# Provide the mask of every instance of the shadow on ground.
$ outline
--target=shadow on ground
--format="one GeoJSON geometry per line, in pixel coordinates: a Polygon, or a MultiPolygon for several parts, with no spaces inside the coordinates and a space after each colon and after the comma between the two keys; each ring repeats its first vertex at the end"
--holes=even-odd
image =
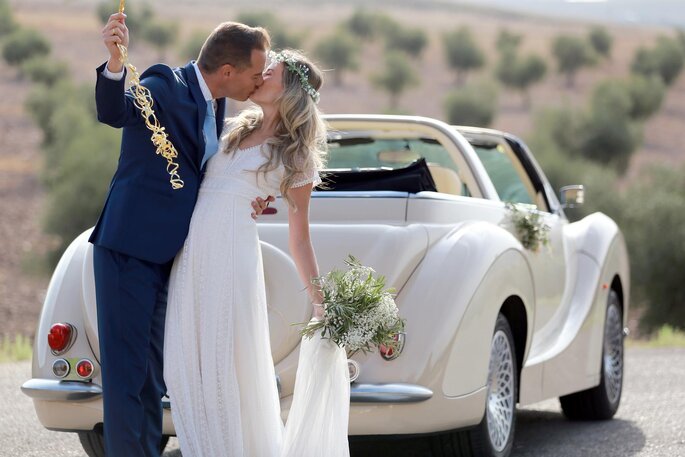
{"type": "MultiPolygon", "coordinates": [[[[645,445],[645,434],[633,422],[620,419],[594,422],[574,422],[566,420],[562,414],[557,412],[529,410],[519,410],[515,442],[512,457],[553,457],[584,457],[588,456],[619,457],[627,457],[637,454],[645,445]]],[[[353,437],[350,441],[351,457],[379,457],[383,456],[404,457],[432,457],[431,437],[387,440],[371,439],[361,439],[353,437]]]]}

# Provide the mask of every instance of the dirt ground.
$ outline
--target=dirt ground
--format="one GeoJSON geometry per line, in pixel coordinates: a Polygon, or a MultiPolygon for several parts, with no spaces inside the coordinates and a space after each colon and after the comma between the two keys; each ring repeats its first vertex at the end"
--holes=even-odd
{"type": "MultiPolygon", "coordinates": [[[[503,27],[524,35],[523,52],[535,52],[548,59],[549,71],[545,80],[531,91],[532,109],[524,108],[519,94],[501,91],[499,112],[492,127],[514,133],[524,138],[531,131],[534,114],[546,106],[564,105],[583,106],[596,83],[608,77],[626,76],[635,49],[651,45],[659,34],[668,34],[671,30],[608,25],[615,40],[612,60],[579,73],[575,90],[565,88],[563,78],[554,72],[549,49],[552,38],[560,33],[586,34],[587,24],[504,14],[460,10],[456,7],[412,7],[403,2],[402,6],[382,9],[404,24],[421,28],[429,34],[430,45],[415,65],[421,76],[421,84],[402,96],[399,109],[407,113],[442,118],[444,94],[454,86],[454,77],[446,67],[440,38],[442,33],[462,24],[469,25],[490,58],[486,69],[468,77],[475,80],[491,74],[495,59],[494,44],[498,31],[503,27]]],[[[32,336],[49,277],[37,272],[40,259],[53,243],[41,230],[41,214],[44,196],[39,177],[41,167],[40,132],[24,110],[24,101],[30,90],[29,84],[19,78],[15,70],[0,61],[0,239],[4,243],[0,253],[0,336],[20,334],[32,336]]],[[[69,64],[70,76],[80,81],[94,81],[94,70],[107,56],[99,37],[101,27],[94,13],[95,2],[83,0],[11,0],[18,22],[42,31],[52,41],[53,55],[69,64]]],[[[685,158],[681,145],[685,143],[685,76],[669,90],[663,109],[645,125],[644,146],[634,156],[626,179],[631,179],[648,163],[682,163],[685,158]]],[[[380,70],[384,51],[379,44],[364,45],[359,72],[344,75],[342,87],[326,86],[322,92],[321,110],[330,113],[377,113],[386,110],[388,98],[369,83],[370,76],[380,70]]],[[[250,10],[247,1],[232,2],[230,8],[215,0],[199,2],[164,2],[156,0],[150,2],[158,17],[180,21],[182,36],[176,48],[167,52],[166,61],[174,66],[184,63],[177,55],[186,37],[194,30],[208,31],[220,20],[235,18],[239,10],[250,10]]],[[[328,33],[352,12],[353,6],[327,3],[276,3],[260,4],[262,9],[269,9],[293,30],[304,34],[303,49],[311,50],[320,37],[328,33]]],[[[131,59],[141,69],[157,61],[159,55],[144,44],[132,46],[131,59]]]]}

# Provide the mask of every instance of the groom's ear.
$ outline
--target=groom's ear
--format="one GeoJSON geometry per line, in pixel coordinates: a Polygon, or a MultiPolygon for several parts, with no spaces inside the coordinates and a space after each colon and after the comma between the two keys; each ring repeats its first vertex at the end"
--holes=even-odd
{"type": "Polygon", "coordinates": [[[236,67],[235,67],[229,63],[222,65],[219,69],[219,74],[225,77],[229,77],[233,74],[238,72],[237,71],[236,67]]]}

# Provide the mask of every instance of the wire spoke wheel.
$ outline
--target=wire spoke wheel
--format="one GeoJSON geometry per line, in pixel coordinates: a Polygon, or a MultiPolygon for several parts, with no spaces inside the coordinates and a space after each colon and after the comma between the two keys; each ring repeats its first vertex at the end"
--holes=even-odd
{"type": "Polygon", "coordinates": [[[501,452],[508,442],[512,426],[514,411],[514,367],[513,352],[506,334],[499,329],[495,334],[492,341],[488,380],[488,395],[486,415],[490,439],[492,446],[497,452],[501,452]]]}

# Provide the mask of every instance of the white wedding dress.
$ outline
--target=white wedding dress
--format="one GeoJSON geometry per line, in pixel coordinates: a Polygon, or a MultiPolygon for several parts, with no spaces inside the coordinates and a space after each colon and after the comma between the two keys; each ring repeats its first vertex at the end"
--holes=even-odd
{"type": "MultiPolygon", "coordinates": [[[[301,341],[294,395],[285,428],[280,416],[280,406],[270,343],[263,267],[256,223],[251,217],[251,203],[257,196],[278,195],[284,166],[257,177],[254,172],[266,159],[264,145],[235,151],[230,154],[219,152],[210,159],[191,221],[189,233],[183,248],[176,257],[170,277],[164,344],[164,374],[174,424],[183,457],[349,457],[347,436],[349,409],[349,374],[345,350],[319,336],[301,341]]],[[[313,168],[296,185],[319,182],[318,172],[313,168]]]]}

